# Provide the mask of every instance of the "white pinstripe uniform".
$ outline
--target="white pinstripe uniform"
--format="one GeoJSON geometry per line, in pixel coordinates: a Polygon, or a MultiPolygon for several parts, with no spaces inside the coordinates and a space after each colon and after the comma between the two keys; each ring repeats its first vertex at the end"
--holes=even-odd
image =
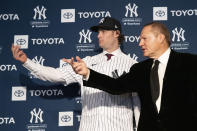
{"type": "MultiPolygon", "coordinates": [[[[28,61],[24,65],[24,67],[31,71],[35,76],[45,81],[58,82],[62,83],[66,85],[74,82],[78,82],[81,84],[82,106],[82,114],[79,131],[133,131],[133,118],[132,103],[132,99],[131,94],[119,95],[112,95],[100,90],[88,87],[84,87],[82,81],[82,77],[74,72],[71,66],[69,65],[65,67],[56,69],[54,68],[42,66],[34,63],[28,59],[28,61]]],[[[128,56],[123,53],[118,49],[111,54],[115,55],[108,61],[106,56],[104,55],[108,52],[104,52],[92,57],[88,56],[83,59],[89,68],[112,77],[117,77],[121,75],[125,72],[128,72],[130,68],[136,61],[132,59],[128,56]]],[[[137,102],[134,107],[135,111],[135,115],[137,116],[137,122],[139,117],[139,100],[138,96],[135,96],[134,103],[137,102]]]]}

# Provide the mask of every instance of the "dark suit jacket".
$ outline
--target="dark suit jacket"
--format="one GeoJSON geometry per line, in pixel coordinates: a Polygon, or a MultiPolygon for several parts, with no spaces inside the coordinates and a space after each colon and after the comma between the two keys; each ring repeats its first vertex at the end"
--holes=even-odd
{"type": "Polygon", "coordinates": [[[148,59],[132,66],[129,73],[117,79],[114,79],[104,75],[98,73],[92,70],[90,72],[90,76],[88,81],[84,81],[84,85],[86,85],[103,90],[115,95],[118,94],[131,93],[129,92],[137,91],[139,95],[141,102],[141,113],[139,122],[138,127],[138,131],[197,131],[197,56],[189,54],[183,53],[179,53],[172,50],[169,58],[164,77],[163,83],[163,87],[161,99],[161,105],[160,112],[158,113],[155,105],[152,100],[151,94],[150,83],[150,72],[153,61],[152,59],[148,59]]]}

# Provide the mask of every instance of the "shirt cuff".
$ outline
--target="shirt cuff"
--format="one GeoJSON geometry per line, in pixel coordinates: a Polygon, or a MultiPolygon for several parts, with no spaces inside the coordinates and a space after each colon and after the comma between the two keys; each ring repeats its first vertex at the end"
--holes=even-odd
{"type": "Polygon", "coordinates": [[[27,57],[27,61],[23,64],[23,67],[27,68],[28,70],[32,71],[36,66],[34,65],[37,65],[33,62],[28,58],[27,57]],[[33,67],[34,67],[34,68],[33,69],[33,67]]]}
{"type": "Polygon", "coordinates": [[[90,70],[88,68],[88,74],[85,78],[85,76],[83,76],[83,80],[88,81],[89,79],[90,74],[90,70]]]}

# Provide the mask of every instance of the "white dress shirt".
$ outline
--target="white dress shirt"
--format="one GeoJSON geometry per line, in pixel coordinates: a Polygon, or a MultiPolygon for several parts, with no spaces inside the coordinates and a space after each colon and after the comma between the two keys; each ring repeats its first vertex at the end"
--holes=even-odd
{"type": "Polygon", "coordinates": [[[166,69],[167,64],[168,62],[169,56],[171,51],[169,47],[158,59],[160,63],[159,62],[158,72],[159,78],[160,92],[158,99],[156,101],[156,105],[159,113],[160,110],[161,102],[162,91],[163,87],[163,80],[166,69]]]}

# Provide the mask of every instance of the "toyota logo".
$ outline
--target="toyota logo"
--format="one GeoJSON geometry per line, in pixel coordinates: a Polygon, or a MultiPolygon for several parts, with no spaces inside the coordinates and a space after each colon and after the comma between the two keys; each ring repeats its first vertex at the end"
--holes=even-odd
{"type": "Polygon", "coordinates": [[[61,117],[62,122],[69,122],[71,119],[71,117],[67,115],[65,115],[61,117]]]}
{"type": "Polygon", "coordinates": [[[26,40],[24,39],[19,39],[16,41],[17,45],[24,45],[26,42],[26,40]]]}
{"type": "Polygon", "coordinates": [[[22,90],[16,90],[14,93],[15,96],[17,97],[21,97],[25,94],[24,93],[22,90]]]}
{"type": "Polygon", "coordinates": [[[162,17],[166,14],[165,13],[163,10],[158,10],[155,14],[157,15],[155,16],[162,17]]]}
{"type": "Polygon", "coordinates": [[[67,12],[63,14],[63,17],[66,19],[70,19],[74,16],[73,15],[71,12],[67,12]]]}

